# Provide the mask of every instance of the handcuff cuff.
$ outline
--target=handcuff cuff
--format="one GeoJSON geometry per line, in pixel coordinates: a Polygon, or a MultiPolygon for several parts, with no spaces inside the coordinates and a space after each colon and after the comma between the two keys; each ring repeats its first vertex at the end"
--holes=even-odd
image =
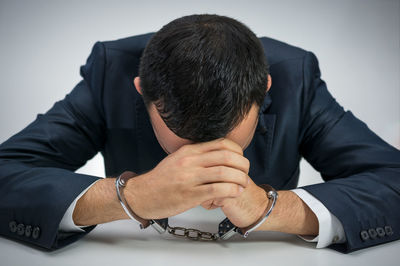
{"type": "Polygon", "coordinates": [[[227,218],[220,222],[217,233],[204,232],[193,228],[175,227],[168,226],[168,218],[160,219],[149,219],[151,220],[144,219],[137,215],[135,213],[130,207],[123,196],[123,191],[129,179],[138,175],[136,173],[129,171],[125,171],[116,179],[115,183],[117,195],[121,205],[129,218],[139,223],[140,228],[144,229],[150,226],[154,228],[158,233],[162,234],[166,232],[178,237],[182,237],[194,240],[226,240],[237,234],[241,235],[245,238],[265,221],[270,214],[276,203],[278,197],[278,193],[272,186],[265,184],[257,185],[265,190],[268,198],[269,199],[268,204],[262,216],[254,223],[244,228],[237,227],[227,218]],[[181,231],[183,233],[177,233],[181,231]]]}

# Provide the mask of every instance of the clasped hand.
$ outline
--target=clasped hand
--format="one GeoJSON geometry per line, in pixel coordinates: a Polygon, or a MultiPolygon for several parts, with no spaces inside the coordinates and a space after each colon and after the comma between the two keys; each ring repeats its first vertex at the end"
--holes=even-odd
{"type": "Polygon", "coordinates": [[[227,139],[219,139],[212,141],[184,146],[164,159],[152,170],[129,181],[127,185],[126,194],[128,202],[135,212],[140,216],[147,219],[158,219],[176,215],[199,205],[207,209],[212,209],[220,207],[233,224],[239,227],[245,227],[256,221],[262,214],[268,203],[265,191],[254,183],[248,175],[250,164],[247,158],[243,157],[243,152],[240,146],[234,142],[227,139]]]}

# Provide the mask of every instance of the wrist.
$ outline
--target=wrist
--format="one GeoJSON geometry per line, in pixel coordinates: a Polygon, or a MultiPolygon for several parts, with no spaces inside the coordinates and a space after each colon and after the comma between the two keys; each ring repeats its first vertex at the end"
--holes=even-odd
{"type": "Polygon", "coordinates": [[[135,177],[130,179],[129,179],[124,190],[124,195],[127,202],[129,206],[134,213],[140,217],[144,219],[153,219],[147,211],[149,209],[148,206],[145,206],[146,202],[141,199],[148,198],[148,194],[150,189],[149,184],[143,184],[149,180],[145,178],[145,175],[139,175],[135,177]]]}
{"type": "Polygon", "coordinates": [[[271,206],[271,202],[269,198],[268,198],[265,190],[260,187],[256,186],[258,187],[257,194],[258,194],[258,198],[257,202],[253,205],[256,207],[251,208],[251,212],[248,215],[249,218],[247,223],[240,226],[240,228],[245,228],[255,223],[265,216],[265,210],[266,210],[271,206]]]}
{"type": "Polygon", "coordinates": [[[273,211],[270,216],[258,229],[260,231],[276,231],[294,234],[305,235],[318,235],[318,220],[314,213],[308,207],[294,192],[290,191],[279,191],[279,198],[273,211]]]}
{"type": "Polygon", "coordinates": [[[288,195],[287,191],[278,191],[279,195],[279,199],[278,199],[274,208],[269,217],[261,226],[256,229],[256,231],[284,231],[286,225],[284,224],[284,220],[282,220],[282,211],[285,207],[283,203],[290,201],[290,195],[288,195]]]}
{"type": "Polygon", "coordinates": [[[260,217],[254,222],[246,227],[241,227],[240,230],[241,234],[245,237],[247,237],[250,232],[255,230],[262,225],[265,221],[270,215],[272,211],[276,204],[276,202],[278,198],[278,194],[275,189],[271,186],[267,184],[262,184],[257,186],[262,189],[264,197],[264,204],[260,204],[257,206],[261,206],[262,214],[257,216],[260,217]]]}
{"type": "Polygon", "coordinates": [[[98,181],[78,200],[73,213],[73,220],[76,225],[83,226],[93,225],[128,218],[119,204],[119,202],[115,192],[115,178],[105,178],[98,181]]]}

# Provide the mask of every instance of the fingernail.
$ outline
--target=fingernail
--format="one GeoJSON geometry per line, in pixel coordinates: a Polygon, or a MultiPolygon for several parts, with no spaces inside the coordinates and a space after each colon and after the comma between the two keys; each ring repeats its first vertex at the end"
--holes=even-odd
{"type": "Polygon", "coordinates": [[[250,182],[250,177],[248,177],[247,182],[248,185],[250,182]]]}
{"type": "Polygon", "coordinates": [[[244,189],[242,186],[239,186],[239,190],[241,193],[244,189]]]}

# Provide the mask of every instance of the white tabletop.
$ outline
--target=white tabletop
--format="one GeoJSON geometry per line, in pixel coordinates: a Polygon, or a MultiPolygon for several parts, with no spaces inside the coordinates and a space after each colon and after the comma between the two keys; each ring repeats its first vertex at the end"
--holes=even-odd
{"type": "MultiPolygon", "coordinates": [[[[316,249],[315,244],[306,242],[294,235],[272,232],[254,232],[246,239],[236,236],[227,241],[209,242],[204,242],[182,239],[166,234],[160,235],[151,228],[140,230],[135,222],[128,220],[123,220],[97,226],[93,231],[80,240],[66,247],[56,251],[50,252],[41,251],[8,239],[0,238],[0,265],[15,266],[23,265],[58,266],[97,265],[160,265],[189,266],[202,265],[269,265],[308,265],[399,265],[400,257],[400,241],[393,242],[347,254],[343,254],[330,249],[316,249]]],[[[170,218],[170,226],[185,226],[216,232],[218,223],[225,217],[220,210],[207,211],[199,207],[170,218]]]]}

